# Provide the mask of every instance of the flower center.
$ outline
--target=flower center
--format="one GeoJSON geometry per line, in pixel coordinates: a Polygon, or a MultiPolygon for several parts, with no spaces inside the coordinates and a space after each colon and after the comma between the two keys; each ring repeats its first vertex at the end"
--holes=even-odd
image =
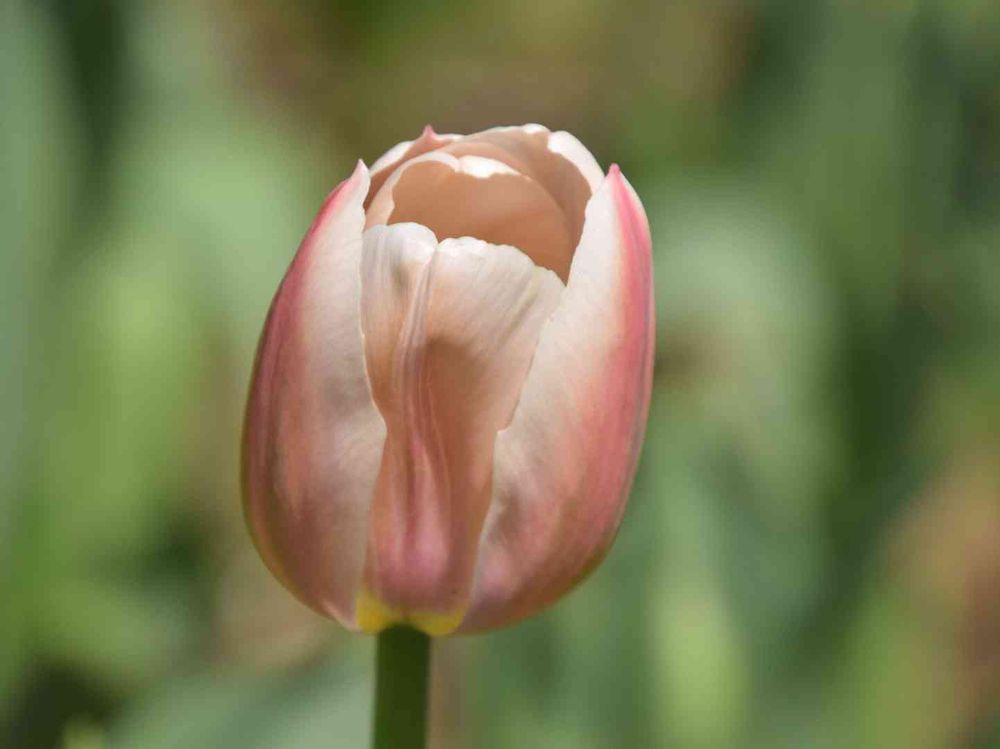
{"type": "Polygon", "coordinates": [[[454,156],[444,152],[435,152],[405,163],[383,186],[370,205],[365,226],[416,222],[432,230],[439,241],[449,238],[472,237],[494,244],[510,245],[522,251],[537,265],[553,271],[566,283],[577,237],[566,215],[547,190],[534,180],[497,160],[477,155],[454,156]]]}

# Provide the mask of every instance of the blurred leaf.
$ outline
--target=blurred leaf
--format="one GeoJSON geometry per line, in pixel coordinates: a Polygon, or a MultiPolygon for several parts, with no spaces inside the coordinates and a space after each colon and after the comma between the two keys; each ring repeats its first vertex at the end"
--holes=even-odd
{"type": "Polygon", "coordinates": [[[287,674],[262,677],[247,675],[207,675],[179,679],[152,692],[125,717],[111,736],[110,747],[155,749],[171,747],[198,746],[241,749],[320,748],[331,746],[365,746],[368,737],[372,688],[367,671],[355,663],[331,663],[324,661],[287,674]]]}
{"type": "Polygon", "coordinates": [[[0,599],[5,603],[0,609],[0,693],[9,693],[22,660],[27,656],[24,601],[18,594],[18,527],[25,513],[24,497],[31,496],[34,478],[30,471],[35,435],[31,409],[38,399],[32,386],[41,373],[38,363],[38,339],[47,301],[43,293],[49,266],[65,228],[71,204],[75,175],[75,143],[71,129],[73,113],[67,102],[63,61],[46,18],[38,5],[15,0],[0,7],[0,89],[5,109],[0,121],[0,225],[4,245],[0,250],[0,341],[3,351],[0,357],[0,501],[0,599]]]}

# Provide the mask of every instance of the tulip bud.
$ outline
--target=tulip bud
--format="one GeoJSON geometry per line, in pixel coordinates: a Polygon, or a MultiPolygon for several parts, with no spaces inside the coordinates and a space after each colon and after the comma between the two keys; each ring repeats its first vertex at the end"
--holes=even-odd
{"type": "Polygon", "coordinates": [[[648,224],[638,197],[615,165],[605,177],[590,153],[571,135],[531,125],[519,128],[497,128],[469,136],[437,135],[428,127],[418,140],[397,145],[368,170],[363,163],[328,198],[300,246],[274,298],[259,345],[247,407],[243,446],[244,503],[251,534],[268,567],[301,601],[350,628],[371,632],[402,623],[432,635],[490,630],[537,612],[565,594],[597,565],[612,542],[627,499],[643,435],[651,386],[654,323],[648,224]]]}

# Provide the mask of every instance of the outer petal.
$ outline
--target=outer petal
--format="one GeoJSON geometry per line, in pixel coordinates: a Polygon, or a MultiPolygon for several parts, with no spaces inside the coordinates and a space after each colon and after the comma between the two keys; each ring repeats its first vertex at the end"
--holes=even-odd
{"type": "Polygon", "coordinates": [[[552,273],[537,267],[519,250],[470,238],[447,239],[430,252],[433,236],[426,228],[410,224],[371,227],[365,234],[365,264],[362,318],[373,391],[388,431],[372,507],[363,591],[358,606],[358,625],[371,632],[397,622],[407,622],[434,635],[451,631],[465,616],[481,530],[490,501],[496,433],[510,421],[541,330],[558,301],[563,286],[552,273]]]}
{"type": "Polygon", "coordinates": [[[538,348],[511,425],[497,436],[495,459],[494,496],[483,533],[471,608],[460,629],[474,631],[506,625],[538,610],[565,593],[597,565],[610,544],[622,516],[644,431],[651,385],[654,324],[648,225],[638,197],[614,166],[588,206],[584,230],[559,307],[540,337],[538,348]]]}
{"type": "Polygon", "coordinates": [[[363,214],[362,204],[369,186],[368,170],[360,161],[353,175],[331,193],[296,254],[273,301],[259,345],[246,413],[243,449],[244,508],[255,542],[268,567],[293,593],[316,610],[354,628],[354,606],[363,566],[368,514],[386,429],[370,394],[364,360],[359,310],[363,214]]]}

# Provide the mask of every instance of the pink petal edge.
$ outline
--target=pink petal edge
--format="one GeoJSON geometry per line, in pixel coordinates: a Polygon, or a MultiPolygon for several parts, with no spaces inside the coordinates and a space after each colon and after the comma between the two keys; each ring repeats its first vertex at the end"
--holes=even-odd
{"type": "Polygon", "coordinates": [[[359,161],[351,177],[331,192],[303,240],[273,300],[258,347],[246,410],[242,462],[245,514],[250,531],[265,563],[288,589],[309,606],[353,629],[355,600],[363,563],[368,510],[386,429],[371,397],[363,355],[359,315],[361,234],[364,218],[362,206],[369,180],[367,167],[359,161]]]}
{"type": "Polygon", "coordinates": [[[640,201],[616,165],[612,167],[587,209],[587,222],[563,301],[543,333],[512,424],[497,436],[494,498],[482,537],[472,606],[459,631],[474,632],[510,624],[547,606],[566,593],[596,567],[611,544],[623,514],[642,443],[652,383],[654,324],[649,228],[640,201]]]}

